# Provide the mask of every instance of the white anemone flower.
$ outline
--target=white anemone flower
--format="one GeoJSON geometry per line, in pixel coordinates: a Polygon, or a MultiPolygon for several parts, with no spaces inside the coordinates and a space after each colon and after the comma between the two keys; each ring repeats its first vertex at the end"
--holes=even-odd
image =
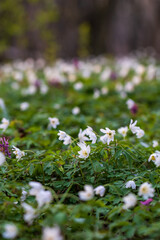
{"type": "Polygon", "coordinates": [[[126,189],[127,188],[129,188],[136,189],[136,185],[134,181],[132,180],[131,180],[129,181],[125,184],[126,189]]]}
{"type": "Polygon", "coordinates": [[[144,136],[145,132],[141,129],[137,130],[136,134],[137,138],[140,138],[144,136]]]}
{"type": "Polygon", "coordinates": [[[86,132],[85,129],[83,132],[81,128],[78,135],[79,141],[80,143],[84,143],[84,142],[89,140],[88,137],[85,136],[86,132]]]}
{"type": "Polygon", "coordinates": [[[53,227],[46,227],[43,229],[42,240],[63,240],[63,237],[61,235],[60,228],[57,226],[53,227]]]}
{"type": "Polygon", "coordinates": [[[3,129],[3,132],[8,128],[9,124],[9,120],[8,120],[5,118],[3,118],[0,125],[0,129],[3,129]]]}
{"type": "Polygon", "coordinates": [[[160,152],[158,151],[154,152],[156,153],[151,154],[148,160],[149,162],[152,161],[153,161],[156,166],[159,167],[160,165],[160,152]]]}
{"type": "Polygon", "coordinates": [[[57,135],[59,136],[59,140],[65,141],[63,142],[64,144],[65,145],[71,144],[72,141],[70,136],[66,133],[63,131],[59,130],[59,133],[57,135]]]}
{"type": "Polygon", "coordinates": [[[107,143],[109,145],[111,141],[114,141],[115,130],[110,130],[110,129],[106,127],[105,129],[100,129],[101,132],[105,133],[105,135],[100,137],[100,139],[104,144],[107,143]]]}
{"type": "Polygon", "coordinates": [[[132,99],[128,99],[126,103],[128,108],[128,109],[132,109],[135,104],[135,103],[132,99]]]}
{"type": "Polygon", "coordinates": [[[153,140],[152,144],[153,142],[153,147],[157,147],[159,143],[158,142],[157,140],[153,140]]]}
{"type": "Polygon", "coordinates": [[[6,158],[4,154],[5,153],[0,152],[0,166],[2,166],[6,160],[6,158]]]}
{"type": "Polygon", "coordinates": [[[134,123],[133,120],[131,119],[129,127],[134,135],[137,131],[137,130],[141,129],[140,128],[136,126],[137,122],[137,119],[134,123]]]}
{"type": "Polygon", "coordinates": [[[78,115],[80,112],[80,108],[78,107],[74,107],[72,110],[72,114],[74,115],[78,115]]]}
{"type": "Polygon", "coordinates": [[[79,156],[79,158],[81,158],[85,159],[89,157],[90,152],[90,148],[89,144],[88,146],[84,143],[80,143],[76,144],[82,149],[79,151],[78,150],[79,156]]]}
{"type": "Polygon", "coordinates": [[[126,137],[128,129],[127,125],[126,127],[122,127],[118,129],[118,133],[122,135],[124,137],[126,137]]]}
{"type": "Polygon", "coordinates": [[[127,209],[131,208],[135,206],[137,202],[137,198],[135,194],[129,193],[131,194],[129,194],[123,198],[124,203],[123,208],[124,209],[126,210],[127,209]]]}
{"type": "Polygon", "coordinates": [[[79,195],[80,200],[85,201],[91,200],[94,196],[94,190],[92,186],[90,185],[85,185],[84,188],[85,191],[81,191],[78,193],[79,195]]]}
{"type": "Polygon", "coordinates": [[[28,204],[26,203],[22,203],[22,207],[24,208],[25,212],[24,217],[24,221],[25,221],[30,224],[32,224],[34,218],[36,218],[35,212],[36,212],[34,208],[28,204]]]}
{"type": "Polygon", "coordinates": [[[144,199],[148,199],[149,197],[153,197],[154,195],[154,191],[155,191],[151,184],[150,184],[146,182],[142,184],[141,185],[139,189],[138,195],[141,196],[143,196],[144,199]]]}
{"type": "Polygon", "coordinates": [[[97,137],[95,133],[94,133],[92,128],[88,126],[86,130],[85,129],[85,133],[88,137],[89,135],[89,140],[92,141],[92,144],[96,143],[97,137]]]}
{"type": "Polygon", "coordinates": [[[13,152],[16,156],[16,157],[19,161],[24,155],[25,157],[25,152],[20,150],[20,149],[14,146],[13,145],[13,149],[11,150],[15,150],[13,152]]]}
{"type": "Polygon", "coordinates": [[[53,118],[49,117],[48,119],[50,123],[49,124],[49,128],[53,128],[56,129],[57,127],[60,123],[59,124],[59,119],[57,118],[53,118]]]}
{"type": "Polygon", "coordinates": [[[28,109],[29,107],[29,103],[28,102],[24,102],[20,104],[20,107],[21,111],[24,111],[28,109]]]}
{"type": "Polygon", "coordinates": [[[46,190],[45,190],[41,189],[43,190],[38,191],[36,195],[36,199],[38,203],[38,207],[40,208],[44,205],[50,203],[52,200],[52,195],[50,191],[46,190]]]}
{"type": "Polygon", "coordinates": [[[18,235],[18,231],[17,227],[13,224],[6,224],[5,226],[5,230],[2,234],[3,238],[8,239],[13,239],[18,235]]]}
{"type": "Polygon", "coordinates": [[[100,185],[101,186],[96,187],[94,190],[96,195],[101,195],[99,196],[103,197],[105,193],[105,187],[100,185]]]}

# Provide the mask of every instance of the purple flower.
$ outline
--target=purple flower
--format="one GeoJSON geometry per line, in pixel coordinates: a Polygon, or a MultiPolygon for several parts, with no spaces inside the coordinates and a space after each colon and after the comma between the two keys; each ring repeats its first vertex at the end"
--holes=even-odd
{"type": "Polygon", "coordinates": [[[149,205],[153,200],[154,199],[150,198],[145,201],[141,201],[141,204],[145,205],[149,205]]]}
{"type": "Polygon", "coordinates": [[[138,111],[138,107],[135,103],[131,109],[130,109],[132,114],[136,114],[138,111]]]}
{"type": "Polygon", "coordinates": [[[110,76],[111,81],[112,80],[116,80],[117,79],[117,75],[116,72],[112,72],[110,76]]]}
{"type": "Polygon", "coordinates": [[[0,151],[4,152],[6,156],[11,157],[11,153],[9,151],[9,146],[8,139],[5,138],[5,137],[1,137],[3,138],[0,138],[1,143],[0,144],[0,151]]]}

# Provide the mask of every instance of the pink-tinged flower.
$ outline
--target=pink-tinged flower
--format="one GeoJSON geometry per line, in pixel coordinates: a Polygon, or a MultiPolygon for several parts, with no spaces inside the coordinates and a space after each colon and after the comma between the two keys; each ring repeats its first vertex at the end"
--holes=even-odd
{"type": "Polygon", "coordinates": [[[133,115],[137,113],[138,111],[138,107],[135,103],[132,108],[130,110],[133,115]]]}
{"type": "Polygon", "coordinates": [[[149,205],[153,200],[154,199],[150,198],[145,201],[141,201],[141,204],[145,205],[149,205]]]}

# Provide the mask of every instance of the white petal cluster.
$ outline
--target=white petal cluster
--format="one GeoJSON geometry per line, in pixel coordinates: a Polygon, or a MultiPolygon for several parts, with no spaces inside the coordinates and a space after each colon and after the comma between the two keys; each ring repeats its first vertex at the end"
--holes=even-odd
{"type": "Polygon", "coordinates": [[[97,139],[97,137],[95,133],[94,133],[92,128],[89,126],[88,126],[86,130],[85,128],[85,133],[89,138],[90,141],[92,141],[92,144],[95,144],[97,139]]]}
{"type": "Polygon", "coordinates": [[[131,180],[129,181],[125,184],[126,189],[127,188],[129,188],[136,189],[136,185],[134,181],[131,180]]]}
{"type": "Polygon", "coordinates": [[[33,207],[26,203],[22,203],[22,207],[24,208],[25,212],[24,217],[24,221],[25,221],[30,224],[32,224],[32,223],[34,219],[35,217],[36,219],[36,213],[35,215],[36,211],[33,207]]]}
{"type": "Polygon", "coordinates": [[[0,129],[3,129],[3,132],[8,128],[9,124],[9,120],[8,120],[5,118],[3,118],[0,125],[0,129]]]}
{"type": "Polygon", "coordinates": [[[57,127],[60,123],[59,124],[59,119],[57,118],[53,118],[49,117],[48,119],[50,123],[49,124],[49,128],[53,128],[56,129],[57,127]]]}
{"type": "Polygon", "coordinates": [[[105,193],[105,187],[100,185],[101,186],[96,187],[94,190],[96,195],[101,195],[99,196],[103,197],[105,193]]]}
{"type": "Polygon", "coordinates": [[[86,135],[86,131],[84,130],[83,132],[81,128],[78,135],[79,141],[80,143],[84,143],[84,142],[89,140],[88,137],[86,137],[85,133],[86,135]]]}
{"type": "Polygon", "coordinates": [[[84,191],[80,191],[79,194],[78,192],[80,200],[85,201],[91,200],[94,196],[94,190],[92,186],[90,185],[85,185],[84,187],[84,191]]]}
{"type": "Polygon", "coordinates": [[[132,118],[129,126],[129,127],[134,135],[135,133],[138,139],[139,138],[143,137],[145,133],[140,127],[136,126],[137,122],[137,119],[134,123],[133,121],[132,118]]]}
{"type": "Polygon", "coordinates": [[[78,150],[79,158],[85,159],[89,157],[90,152],[90,148],[89,144],[88,146],[84,143],[80,143],[76,144],[82,149],[79,151],[78,150]]]}
{"type": "Polygon", "coordinates": [[[28,102],[24,102],[20,104],[20,107],[21,111],[24,111],[28,109],[29,107],[29,103],[28,102]]]}
{"type": "Polygon", "coordinates": [[[99,130],[103,133],[105,133],[105,135],[100,137],[100,139],[104,144],[107,143],[109,145],[111,141],[114,141],[115,130],[110,130],[110,129],[106,127],[105,129],[101,129],[99,130]]]}
{"type": "Polygon", "coordinates": [[[42,240],[63,240],[63,238],[60,231],[60,228],[57,226],[53,227],[47,227],[43,229],[42,240]]]}
{"type": "Polygon", "coordinates": [[[126,103],[128,108],[128,109],[132,109],[135,104],[135,103],[132,99],[128,99],[126,103]]]}
{"type": "Polygon", "coordinates": [[[149,162],[152,161],[153,161],[156,166],[159,167],[160,165],[160,152],[158,151],[154,152],[156,153],[151,154],[148,160],[149,162]]]}
{"type": "Polygon", "coordinates": [[[122,127],[118,129],[118,133],[122,135],[124,137],[126,137],[128,129],[127,125],[126,127],[122,127]]]}
{"type": "Polygon", "coordinates": [[[6,160],[6,158],[4,154],[5,153],[0,152],[0,166],[3,165],[6,160]]]}
{"type": "Polygon", "coordinates": [[[131,194],[129,194],[123,198],[124,206],[123,204],[123,209],[126,209],[124,210],[131,208],[135,206],[137,202],[137,198],[135,194],[129,193],[131,194]]]}
{"type": "Polygon", "coordinates": [[[149,197],[153,197],[154,195],[154,191],[155,191],[151,184],[150,184],[146,182],[142,184],[141,185],[139,189],[138,195],[141,196],[143,196],[144,199],[148,199],[149,197]]]}
{"type": "Polygon", "coordinates": [[[46,190],[44,190],[44,187],[40,184],[42,183],[36,182],[30,182],[29,185],[33,188],[31,188],[29,193],[31,193],[29,194],[35,196],[38,204],[39,209],[40,208],[44,205],[51,202],[52,200],[52,195],[50,191],[46,190]]]}
{"type": "Polygon", "coordinates": [[[25,152],[20,150],[20,149],[14,146],[13,145],[13,149],[11,150],[15,150],[13,152],[16,156],[16,157],[19,161],[24,155],[25,157],[25,152]]]}
{"type": "Polygon", "coordinates": [[[153,147],[157,147],[159,143],[158,142],[157,140],[153,140],[152,144],[153,142],[153,147]]]}
{"type": "Polygon", "coordinates": [[[13,239],[18,235],[18,231],[17,227],[13,224],[6,224],[5,226],[5,230],[2,235],[4,237],[2,238],[9,239],[13,239]]]}
{"type": "Polygon", "coordinates": [[[64,141],[64,143],[63,141],[64,145],[66,145],[71,144],[72,140],[71,142],[71,137],[66,133],[63,131],[59,130],[59,133],[57,135],[59,136],[59,140],[64,141]]]}
{"type": "Polygon", "coordinates": [[[72,110],[72,114],[74,115],[78,115],[80,112],[80,108],[78,107],[74,107],[72,110]]]}

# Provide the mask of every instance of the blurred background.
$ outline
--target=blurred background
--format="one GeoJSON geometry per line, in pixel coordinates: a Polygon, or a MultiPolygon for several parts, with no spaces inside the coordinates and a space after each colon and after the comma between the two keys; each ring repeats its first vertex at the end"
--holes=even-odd
{"type": "Polygon", "coordinates": [[[154,54],[159,55],[160,51],[160,0],[0,0],[0,61],[12,60],[17,58],[24,59],[29,57],[36,58],[42,57],[52,62],[56,58],[63,58],[67,59],[81,57],[81,58],[103,54],[120,55],[125,55],[136,50],[145,51],[154,54]]]}

